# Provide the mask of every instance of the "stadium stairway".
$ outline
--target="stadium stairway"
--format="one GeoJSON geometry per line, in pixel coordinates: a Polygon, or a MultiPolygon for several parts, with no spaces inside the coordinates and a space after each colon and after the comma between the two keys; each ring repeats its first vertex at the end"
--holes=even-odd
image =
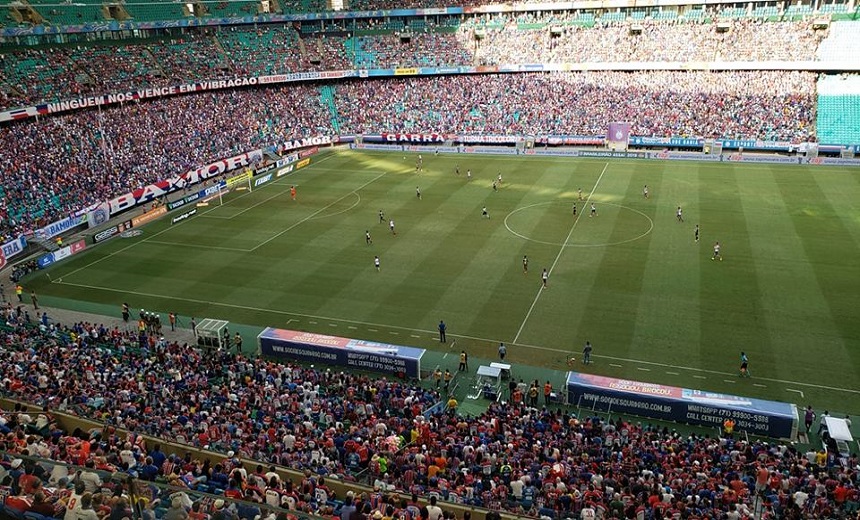
{"type": "Polygon", "coordinates": [[[840,61],[849,62],[853,61],[860,51],[860,40],[857,36],[860,32],[860,21],[835,21],[830,26],[828,35],[819,45],[816,54],[816,59],[820,61],[840,61]]]}
{"type": "Polygon", "coordinates": [[[854,144],[860,143],[860,76],[834,76],[823,76],[817,83],[817,90],[818,94],[816,124],[819,141],[823,143],[854,144]]]}
{"type": "Polygon", "coordinates": [[[336,133],[340,133],[339,118],[335,100],[333,88],[329,85],[324,85],[320,87],[320,102],[328,108],[330,114],[332,127],[336,133]]]}

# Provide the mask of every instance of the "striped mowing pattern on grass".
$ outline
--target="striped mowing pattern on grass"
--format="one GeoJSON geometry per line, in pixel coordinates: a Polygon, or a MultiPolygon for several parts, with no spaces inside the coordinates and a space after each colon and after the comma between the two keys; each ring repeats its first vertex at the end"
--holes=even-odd
{"type": "Polygon", "coordinates": [[[263,189],[227,196],[224,203],[172,227],[166,220],[150,225],[139,239],[115,240],[52,267],[53,285],[40,275],[26,282],[40,294],[172,311],[257,325],[294,326],[324,332],[339,330],[360,337],[438,348],[432,333],[441,318],[460,347],[479,357],[494,358],[497,342],[519,337],[507,354],[512,361],[562,369],[567,352],[579,353],[586,339],[594,344],[597,363],[588,369],[610,375],[797,402],[791,381],[803,382],[804,399],[826,407],[846,409],[845,389],[860,389],[860,331],[856,309],[860,307],[860,175],[856,169],[642,161],[606,161],[557,158],[424,155],[424,173],[414,173],[415,157],[389,153],[338,152],[263,189]],[[737,380],[710,374],[735,374],[741,349],[750,356],[753,379],[737,380]],[[577,189],[586,197],[605,171],[591,198],[599,214],[590,218],[577,189]],[[537,300],[541,269],[554,266],[548,287],[537,300]],[[380,208],[396,223],[396,237],[377,216],[380,208]],[[712,244],[722,243],[724,262],[711,261],[712,244]],[[491,182],[501,172],[504,182],[496,193],[491,182]],[[701,242],[694,242],[694,224],[701,225],[701,242]],[[288,194],[292,183],[299,188],[296,202],[288,194]],[[676,220],[676,207],[684,209],[685,223],[676,220]],[[522,256],[530,257],[528,275],[522,269],[522,256]],[[372,264],[375,254],[382,260],[379,273],[372,264]],[[650,187],[650,199],[641,195],[644,183],[650,187]],[[315,325],[301,316],[320,317],[315,325]],[[485,205],[491,218],[480,218],[485,205]],[[365,244],[368,229],[374,244],[365,244]]]}

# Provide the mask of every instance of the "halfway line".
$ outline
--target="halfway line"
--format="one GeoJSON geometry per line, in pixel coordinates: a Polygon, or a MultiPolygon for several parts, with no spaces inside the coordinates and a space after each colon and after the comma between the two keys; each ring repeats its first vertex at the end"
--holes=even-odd
{"type": "MultiPolygon", "coordinates": [[[[580,215],[574,222],[561,246],[559,251],[547,274],[548,278],[551,275],[565,249],[567,244],[581,217],[585,210],[580,215]]],[[[544,287],[541,285],[512,343],[516,343],[519,338],[543,291],[544,287]]],[[[583,207],[584,208],[588,205],[596,189],[609,165],[607,161],[596,182],[588,196],[583,207]]]]}

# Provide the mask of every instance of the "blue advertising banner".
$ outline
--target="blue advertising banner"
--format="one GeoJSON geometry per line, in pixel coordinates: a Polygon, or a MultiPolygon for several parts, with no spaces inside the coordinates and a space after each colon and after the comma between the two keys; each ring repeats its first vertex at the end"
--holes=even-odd
{"type": "Polygon", "coordinates": [[[569,372],[567,379],[568,400],[570,404],[587,408],[635,415],[665,420],[717,427],[722,427],[724,421],[729,418],[735,420],[735,429],[758,435],[780,438],[793,438],[797,435],[798,413],[796,405],[792,404],[682,388],[574,372],[569,372]]]}
{"type": "Polygon", "coordinates": [[[0,248],[5,259],[9,259],[18,254],[22,252],[26,246],[26,240],[24,236],[21,236],[3,244],[0,248]]]}
{"type": "Polygon", "coordinates": [[[79,215],[77,216],[71,216],[55,222],[48,225],[43,228],[35,230],[35,235],[41,239],[49,239],[77,226],[84,223],[84,215],[79,215]]]}
{"type": "Polygon", "coordinates": [[[299,331],[270,328],[264,330],[258,337],[261,354],[267,356],[348,367],[356,369],[412,377],[420,377],[421,360],[426,350],[422,349],[355,339],[338,337],[299,331]]]}

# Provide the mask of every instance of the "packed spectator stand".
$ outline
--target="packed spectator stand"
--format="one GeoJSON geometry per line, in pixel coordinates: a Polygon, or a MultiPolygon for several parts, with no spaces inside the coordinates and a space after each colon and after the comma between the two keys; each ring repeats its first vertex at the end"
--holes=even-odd
{"type": "MultiPolygon", "coordinates": [[[[104,484],[58,472],[29,470],[16,460],[16,453],[122,473],[223,496],[329,516],[353,501],[353,497],[332,495],[325,480],[372,482],[375,491],[356,497],[363,518],[423,518],[419,504],[389,495],[433,498],[452,515],[448,502],[535,517],[584,518],[593,511],[597,518],[854,518],[859,502],[856,454],[843,467],[822,451],[798,452],[793,445],[679,434],[620,418],[576,417],[562,410],[530,408],[522,404],[494,403],[479,417],[462,417],[453,412],[422,413],[442,396],[415,383],[273,362],[224,353],[208,357],[190,348],[161,339],[155,330],[128,332],[85,322],[66,327],[45,320],[36,324],[20,309],[6,307],[0,339],[3,355],[0,364],[5,395],[30,402],[44,411],[27,416],[8,411],[0,414],[2,465],[10,479],[1,483],[12,488],[7,493],[27,498],[14,503],[33,505],[40,486],[47,490],[56,517],[65,513],[61,500],[80,479],[95,493],[104,484]],[[221,464],[168,455],[143,441],[142,434],[225,454],[221,464]],[[52,409],[99,421],[105,427],[91,432],[62,432],[51,420],[52,409]],[[288,483],[270,477],[272,464],[306,472],[302,482],[288,483]],[[239,458],[258,462],[257,470],[237,472],[239,458]],[[44,480],[38,487],[22,481],[22,475],[34,475],[44,480]],[[115,427],[134,433],[126,442],[117,437],[115,427]]],[[[166,518],[173,499],[153,505],[145,518],[166,518]]],[[[214,519],[224,503],[201,502],[214,519]]],[[[251,520],[261,511],[237,509],[237,516],[251,520]]],[[[195,506],[189,502],[174,506],[187,510],[195,506]]]]}

